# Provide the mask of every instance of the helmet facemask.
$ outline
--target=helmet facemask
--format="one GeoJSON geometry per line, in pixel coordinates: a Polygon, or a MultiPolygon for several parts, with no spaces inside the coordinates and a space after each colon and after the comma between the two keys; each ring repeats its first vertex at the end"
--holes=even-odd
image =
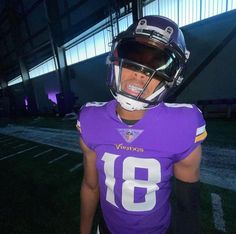
{"type": "Polygon", "coordinates": [[[162,87],[162,91],[163,89],[164,83],[162,79],[156,76],[156,72],[154,70],[142,65],[126,59],[118,59],[113,62],[113,67],[114,77],[111,88],[114,93],[130,98],[136,101],[144,103],[146,107],[147,106],[152,105],[155,98],[159,89],[162,87]]]}
{"type": "Polygon", "coordinates": [[[169,90],[180,81],[180,76],[189,55],[185,47],[184,40],[182,33],[178,28],[176,24],[168,19],[154,16],[149,16],[139,21],[138,26],[133,25],[128,30],[117,37],[113,42],[113,46],[110,54],[108,58],[108,62],[110,66],[110,73],[108,77],[108,85],[113,95],[121,105],[124,108],[131,111],[136,110],[143,110],[154,107],[156,105],[161,102],[169,90]],[[157,27],[157,25],[162,21],[172,26],[166,26],[165,31],[157,27]],[[155,27],[147,25],[149,24],[155,23],[155,27]],[[177,35],[176,32],[179,33],[179,38],[177,35]],[[142,82],[140,81],[140,77],[142,77],[142,82]]]}

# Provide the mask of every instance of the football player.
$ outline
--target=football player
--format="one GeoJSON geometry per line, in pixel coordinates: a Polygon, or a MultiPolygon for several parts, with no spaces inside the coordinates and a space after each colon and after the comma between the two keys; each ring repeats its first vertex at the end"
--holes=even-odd
{"type": "Polygon", "coordinates": [[[80,130],[80,145],[84,155],[84,175],[81,190],[81,214],[80,230],[81,234],[90,234],[94,216],[99,200],[101,207],[103,219],[100,224],[100,233],[128,234],[149,233],[162,234],[166,233],[170,225],[171,215],[170,197],[171,191],[171,178],[175,176],[176,204],[177,208],[174,221],[175,233],[192,234],[199,232],[198,214],[199,210],[199,170],[201,158],[201,142],[206,138],[205,122],[200,111],[195,105],[187,104],[172,104],[163,102],[163,99],[171,89],[182,81],[182,72],[189,57],[182,32],[174,22],[168,18],[157,16],[147,16],[142,18],[116,37],[113,41],[112,48],[107,60],[109,67],[108,84],[115,100],[104,103],[87,103],[81,110],[78,120],[77,125],[80,130]]]}

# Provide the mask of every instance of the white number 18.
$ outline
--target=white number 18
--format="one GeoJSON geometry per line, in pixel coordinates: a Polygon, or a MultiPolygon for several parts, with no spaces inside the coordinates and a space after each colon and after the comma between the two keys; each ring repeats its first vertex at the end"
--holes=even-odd
{"type": "MultiPolygon", "coordinates": [[[[123,162],[122,168],[123,172],[122,177],[124,181],[122,185],[122,192],[121,196],[122,200],[122,204],[125,209],[129,211],[147,211],[151,210],[155,207],[156,203],[156,191],[160,189],[157,185],[161,180],[161,170],[160,163],[156,159],[150,158],[144,158],[126,157],[123,162]],[[143,188],[147,190],[144,202],[134,202],[134,198],[135,188],[143,188]],[[138,168],[147,170],[147,180],[143,180],[135,179],[135,170],[138,168]]],[[[113,154],[109,153],[105,153],[102,158],[104,162],[104,171],[106,176],[105,183],[107,187],[106,200],[115,206],[118,207],[115,201],[115,196],[114,189],[116,181],[115,178],[115,161],[120,155],[113,154]]]]}

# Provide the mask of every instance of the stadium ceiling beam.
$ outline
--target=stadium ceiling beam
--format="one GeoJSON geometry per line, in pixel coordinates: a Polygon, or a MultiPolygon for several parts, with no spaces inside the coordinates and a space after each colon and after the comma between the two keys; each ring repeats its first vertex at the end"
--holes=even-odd
{"type": "MultiPolygon", "coordinates": [[[[71,21],[70,14],[67,14],[66,21],[67,19],[67,24],[70,28],[71,24],[71,21]]],[[[64,0],[64,6],[66,10],[66,13],[69,9],[69,5],[67,0],[64,0]]]]}
{"type": "Polygon", "coordinates": [[[32,55],[39,51],[46,48],[47,47],[51,45],[51,44],[50,40],[47,41],[42,43],[35,48],[33,48],[30,52],[26,53],[24,53],[23,57],[26,57],[31,55],[34,56],[32,55]]]}
{"type": "Polygon", "coordinates": [[[94,22],[98,22],[104,19],[104,11],[102,10],[94,12],[93,12],[85,18],[80,20],[80,21],[72,26],[66,31],[64,33],[65,37],[65,41],[63,44],[68,41],[72,39],[71,38],[75,37],[81,33],[82,33],[91,27],[94,26],[94,22]]]}
{"type": "MultiPolygon", "coordinates": [[[[6,37],[2,37],[1,40],[3,44],[7,55],[10,53],[11,53],[11,52],[8,47],[6,40],[6,37]]],[[[2,55],[2,51],[0,54],[1,54],[1,61],[4,61],[5,60],[5,56],[2,55]]],[[[3,34],[1,30],[0,28],[0,33],[3,34]]],[[[13,49],[12,51],[14,51],[13,49]]]]}
{"type": "MultiPolygon", "coordinates": [[[[31,114],[36,114],[37,112],[37,105],[34,91],[32,83],[31,79],[30,81],[29,73],[26,66],[22,56],[24,51],[23,52],[22,41],[22,36],[20,28],[21,18],[19,14],[16,10],[16,9],[11,6],[8,9],[8,17],[11,27],[11,35],[12,39],[15,49],[17,55],[18,61],[20,68],[20,72],[23,80],[23,84],[25,92],[28,97],[28,109],[31,114]]],[[[13,1],[11,0],[9,5],[13,4],[13,1]]]]}
{"type": "MultiPolygon", "coordinates": [[[[32,48],[33,48],[33,44],[31,31],[29,26],[28,17],[25,17],[22,23],[24,22],[26,27],[26,29],[28,36],[31,47],[32,48]]],[[[25,8],[24,4],[22,0],[18,0],[20,1],[20,4],[23,12],[23,16],[25,13],[25,8]]]]}
{"type": "Polygon", "coordinates": [[[55,64],[57,64],[57,69],[56,71],[60,84],[61,93],[57,96],[58,100],[58,105],[59,113],[62,115],[71,112],[74,103],[73,102],[72,94],[69,79],[69,73],[68,68],[66,64],[66,60],[64,48],[59,46],[60,42],[64,40],[61,40],[61,38],[64,35],[62,27],[61,20],[59,12],[59,8],[58,1],[45,0],[44,2],[45,10],[46,17],[48,21],[48,32],[54,57],[55,64]]]}
{"type": "Polygon", "coordinates": [[[41,4],[45,1],[43,0],[39,0],[35,2],[30,8],[26,10],[22,16],[22,20],[23,20],[33,11],[41,4]]]}
{"type": "MultiPolygon", "coordinates": [[[[48,27],[46,26],[44,27],[40,30],[31,36],[31,40],[32,40],[36,37],[43,33],[43,32],[48,30],[48,27]]],[[[3,57],[6,58],[11,54],[15,52],[14,50],[12,51],[10,51],[9,54],[8,54],[5,56],[3,57]]],[[[29,39],[28,39],[24,41],[22,41],[22,44],[27,44],[25,43],[29,42],[29,39]]],[[[33,50],[35,49],[34,47],[33,50]]]]}
{"type": "Polygon", "coordinates": [[[127,5],[129,6],[130,1],[126,0],[112,0],[110,3],[109,13],[110,17],[110,21],[112,33],[112,39],[114,36],[114,32],[113,25],[115,25],[117,30],[117,33],[120,33],[119,24],[119,19],[121,16],[120,8],[125,7],[125,11],[127,11],[127,5]],[[112,17],[113,13],[115,13],[115,18],[112,17]]]}
{"type": "MultiPolygon", "coordinates": [[[[72,7],[68,8],[68,10],[64,13],[60,15],[60,18],[68,17],[66,16],[68,15],[79,8],[80,7],[85,3],[89,1],[87,0],[79,0],[78,3],[77,3],[72,7]]],[[[68,0],[64,0],[66,1],[68,0]]]]}

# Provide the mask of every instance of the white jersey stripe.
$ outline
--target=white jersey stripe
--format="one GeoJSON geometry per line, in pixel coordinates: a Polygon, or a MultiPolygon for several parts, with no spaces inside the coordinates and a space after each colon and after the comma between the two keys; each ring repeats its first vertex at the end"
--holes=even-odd
{"type": "Polygon", "coordinates": [[[164,103],[165,106],[169,107],[178,108],[182,107],[193,108],[193,105],[189,104],[185,104],[184,102],[184,104],[172,103],[164,103]]]}
{"type": "Polygon", "coordinates": [[[198,128],[197,128],[196,132],[196,136],[202,134],[204,131],[205,133],[206,128],[205,130],[205,125],[202,126],[198,128]]]}

